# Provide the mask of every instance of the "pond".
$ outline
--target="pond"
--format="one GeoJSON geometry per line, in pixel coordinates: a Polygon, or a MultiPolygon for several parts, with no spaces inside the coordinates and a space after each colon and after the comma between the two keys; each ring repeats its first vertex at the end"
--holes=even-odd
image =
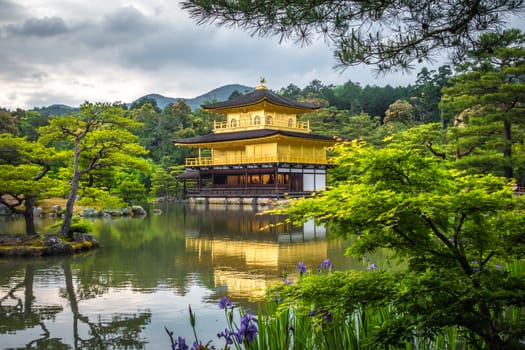
{"type": "MultiPolygon", "coordinates": [[[[295,267],[300,260],[310,268],[315,268],[326,258],[330,258],[336,269],[366,269],[369,261],[344,257],[347,242],[328,240],[325,228],[307,224],[300,228],[284,225],[262,230],[267,225],[278,223],[283,217],[260,215],[250,206],[205,207],[174,204],[160,208],[162,213],[154,216],[153,209],[148,207],[150,214],[142,218],[107,218],[93,220],[94,234],[102,246],[96,251],[71,257],[62,257],[19,259],[0,259],[0,343],[3,349],[50,348],[54,349],[87,348],[122,349],[170,349],[170,344],[164,326],[178,334],[192,340],[193,334],[188,321],[188,305],[197,315],[197,333],[202,340],[212,339],[218,344],[216,334],[225,328],[224,312],[216,306],[222,296],[227,295],[237,304],[256,311],[258,302],[264,295],[266,288],[282,280],[282,274],[285,269],[292,278],[296,278],[295,267]]],[[[23,224],[19,221],[5,220],[0,223],[0,232],[23,232],[23,224]]],[[[40,230],[51,222],[44,220],[37,223],[40,230]]]]}

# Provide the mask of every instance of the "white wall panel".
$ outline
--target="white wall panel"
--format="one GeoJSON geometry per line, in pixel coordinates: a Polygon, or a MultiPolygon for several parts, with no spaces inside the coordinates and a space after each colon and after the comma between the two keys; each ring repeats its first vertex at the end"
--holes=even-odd
{"type": "Polygon", "coordinates": [[[314,174],[304,174],[303,177],[303,191],[313,191],[315,190],[315,186],[314,179],[315,179],[314,174]]]}

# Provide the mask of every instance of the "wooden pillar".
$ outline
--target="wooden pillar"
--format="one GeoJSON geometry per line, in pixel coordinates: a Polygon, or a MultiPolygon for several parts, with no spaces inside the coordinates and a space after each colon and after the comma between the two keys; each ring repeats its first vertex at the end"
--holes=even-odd
{"type": "Polygon", "coordinates": [[[288,171],[288,192],[291,192],[292,181],[291,174],[292,174],[291,172],[291,168],[289,168],[288,171]]]}
{"type": "Polygon", "coordinates": [[[274,180],[275,192],[277,195],[279,191],[278,186],[278,168],[276,165],[274,168],[274,180]]]}

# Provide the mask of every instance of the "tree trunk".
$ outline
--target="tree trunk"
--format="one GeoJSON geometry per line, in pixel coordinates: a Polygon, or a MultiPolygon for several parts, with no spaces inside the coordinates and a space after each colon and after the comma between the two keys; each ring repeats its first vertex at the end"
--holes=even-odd
{"type": "Polygon", "coordinates": [[[80,177],[78,173],[75,173],[72,180],[71,184],[71,188],[65,208],[63,221],[60,230],[60,236],[69,236],[69,231],[73,214],[74,203],[75,203],[78,190],[79,182],[80,177]]]}
{"type": "Polygon", "coordinates": [[[79,335],[78,326],[78,321],[80,317],[78,303],[75,292],[73,281],[73,276],[70,262],[69,258],[64,260],[63,265],[64,276],[65,280],[67,297],[69,299],[70,305],[71,310],[73,318],[73,335],[75,348],[77,348],[80,339],[79,335]]]}
{"type": "Polygon", "coordinates": [[[33,264],[27,264],[25,269],[24,286],[24,316],[30,318],[32,311],[32,305],[34,300],[33,287],[33,283],[35,267],[33,264]]]}
{"type": "Polygon", "coordinates": [[[494,330],[490,329],[488,329],[485,334],[482,334],[482,336],[488,346],[489,349],[494,350],[502,350],[506,349],[506,345],[501,338],[494,330]]]}
{"type": "Polygon", "coordinates": [[[25,222],[26,230],[26,234],[29,235],[33,235],[37,234],[34,219],[34,212],[35,196],[27,196],[25,199],[25,205],[24,214],[23,212],[25,222]]]}
{"type": "Polygon", "coordinates": [[[74,204],[76,200],[80,178],[79,163],[79,140],[78,136],[75,140],[74,145],[73,173],[73,177],[71,181],[71,188],[66,205],[66,208],[64,214],[64,218],[60,230],[60,236],[69,236],[69,232],[71,224],[73,213],[74,204]]]}

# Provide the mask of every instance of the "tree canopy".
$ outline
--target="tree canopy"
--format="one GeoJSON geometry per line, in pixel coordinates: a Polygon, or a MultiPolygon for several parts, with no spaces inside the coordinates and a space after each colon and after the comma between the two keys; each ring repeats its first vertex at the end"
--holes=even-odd
{"type": "Polygon", "coordinates": [[[519,30],[508,30],[498,33],[489,33],[481,36],[480,40],[483,45],[479,48],[468,52],[468,59],[464,65],[462,74],[452,78],[450,86],[443,89],[444,94],[441,105],[445,113],[450,118],[457,116],[466,111],[470,111],[469,117],[461,121],[467,124],[478,124],[484,127],[491,126],[501,135],[497,143],[493,143],[492,147],[501,153],[502,159],[500,167],[504,175],[510,179],[513,175],[514,166],[512,156],[513,143],[520,139],[523,144],[521,133],[516,137],[512,133],[518,129],[524,130],[525,122],[524,114],[525,108],[525,83],[523,79],[525,75],[525,36],[519,30]]]}
{"type": "Polygon", "coordinates": [[[378,274],[367,273],[329,276],[322,281],[315,280],[288,287],[293,300],[326,310],[339,309],[354,310],[360,306],[372,303],[387,305],[395,308],[397,316],[379,325],[373,339],[376,344],[386,345],[403,344],[419,331],[431,338],[447,326],[455,326],[485,344],[484,348],[497,349],[518,348],[519,340],[525,336],[525,323],[512,317],[510,308],[515,308],[518,313],[525,305],[525,276],[519,268],[514,274],[502,266],[510,266],[523,257],[525,246],[522,233],[525,222],[525,198],[513,195],[510,183],[503,178],[492,175],[467,174],[454,168],[454,163],[431,156],[424,156],[417,150],[400,148],[395,144],[379,149],[355,141],[336,146],[336,163],[347,171],[347,177],[330,189],[311,198],[295,201],[285,212],[299,222],[312,218],[329,226],[331,233],[354,240],[349,252],[357,256],[363,256],[382,248],[390,249],[394,258],[407,264],[407,269],[388,269],[378,274]]]}
{"type": "Polygon", "coordinates": [[[64,215],[64,220],[60,232],[63,236],[69,234],[69,228],[73,211],[73,206],[76,199],[81,178],[101,169],[120,167],[147,170],[150,165],[140,157],[146,154],[146,150],[137,143],[138,137],[130,131],[139,126],[137,122],[125,116],[124,110],[119,106],[112,105],[105,103],[91,103],[87,102],[80,106],[80,114],[51,118],[48,125],[39,128],[41,142],[48,144],[58,141],[63,141],[71,143],[70,159],[72,163],[71,176],[71,190],[69,194],[64,215]]]}
{"type": "Polygon", "coordinates": [[[465,48],[478,47],[480,34],[493,31],[501,28],[508,16],[523,11],[525,7],[524,1],[490,0],[467,1],[451,0],[441,0],[421,1],[417,0],[395,1],[344,1],[340,0],[294,1],[282,0],[270,1],[188,0],[182,2],[182,8],[189,11],[190,15],[199,24],[210,23],[230,27],[236,26],[249,32],[253,35],[266,36],[277,36],[282,40],[290,40],[306,44],[319,37],[323,38],[333,47],[334,53],[340,67],[356,65],[362,63],[374,65],[379,72],[409,69],[413,63],[429,59],[447,49],[457,57],[461,57],[465,48]]]}
{"type": "Polygon", "coordinates": [[[6,133],[0,135],[0,203],[8,207],[14,213],[23,215],[25,220],[27,234],[36,234],[33,211],[37,200],[61,193],[59,188],[65,184],[49,176],[52,165],[62,158],[61,153],[45,147],[39,143],[6,133]]]}

